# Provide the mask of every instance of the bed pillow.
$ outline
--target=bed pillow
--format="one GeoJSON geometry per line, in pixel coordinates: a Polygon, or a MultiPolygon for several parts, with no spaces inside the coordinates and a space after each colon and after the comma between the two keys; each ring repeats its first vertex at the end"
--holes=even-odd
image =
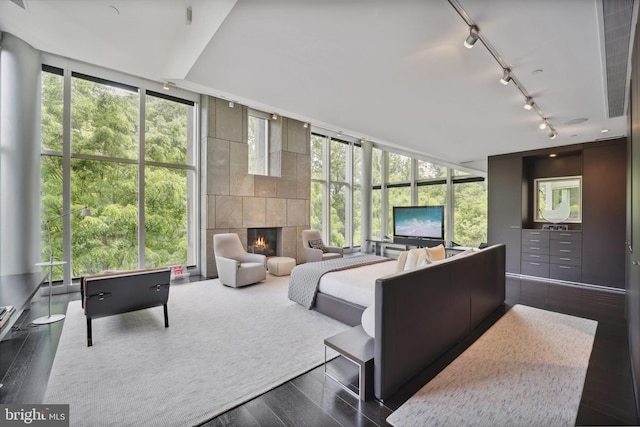
{"type": "Polygon", "coordinates": [[[363,312],[361,318],[361,323],[364,330],[370,337],[375,337],[375,311],[373,305],[366,308],[363,312]]]}
{"type": "Polygon", "coordinates": [[[428,248],[426,248],[427,254],[427,258],[428,258],[430,262],[444,260],[446,257],[446,252],[444,247],[441,243],[440,245],[434,247],[428,248]]]}
{"type": "Polygon", "coordinates": [[[421,265],[424,260],[427,256],[426,250],[421,248],[419,249],[411,249],[407,255],[407,259],[404,266],[404,271],[410,270],[415,268],[421,265]]]}
{"type": "Polygon", "coordinates": [[[404,271],[404,267],[406,262],[409,251],[402,251],[397,259],[395,272],[400,272],[404,271]]]}
{"type": "Polygon", "coordinates": [[[323,253],[326,253],[327,251],[322,239],[315,239],[313,240],[309,240],[308,242],[310,247],[314,249],[318,249],[322,250],[323,253]]]}

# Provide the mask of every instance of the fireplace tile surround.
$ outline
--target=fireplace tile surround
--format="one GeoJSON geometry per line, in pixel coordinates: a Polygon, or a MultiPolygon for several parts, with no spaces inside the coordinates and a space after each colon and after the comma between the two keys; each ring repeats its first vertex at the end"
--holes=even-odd
{"type": "Polygon", "coordinates": [[[280,177],[248,174],[247,127],[248,108],[237,103],[232,109],[227,101],[211,97],[203,96],[201,103],[202,138],[201,143],[201,201],[202,276],[209,278],[217,277],[213,247],[213,234],[233,232],[238,234],[247,250],[248,228],[278,227],[277,255],[295,258],[299,264],[304,259],[301,244],[301,231],[310,228],[310,130],[304,128],[302,122],[283,117],[270,121],[270,140],[271,154],[280,165],[280,177]]]}

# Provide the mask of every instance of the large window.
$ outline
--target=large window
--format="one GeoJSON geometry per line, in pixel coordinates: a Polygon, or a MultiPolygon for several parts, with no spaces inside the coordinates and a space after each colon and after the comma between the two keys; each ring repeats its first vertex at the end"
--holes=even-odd
{"type": "MultiPolygon", "coordinates": [[[[195,145],[195,102],[131,85],[51,67],[44,66],[42,77],[42,116],[41,207],[43,220],[55,217],[70,210],[75,211],[69,217],[50,222],[55,259],[71,259],[67,272],[62,267],[54,271],[54,281],[109,270],[119,270],[177,264],[195,265],[197,256],[197,177],[195,145]],[[87,205],[93,216],[83,218],[74,210],[87,205]],[[63,101],[68,90],[71,105],[66,109],[63,101]],[[65,111],[69,111],[69,121],[65,117],[65,111]]],[[[43,235],[43,259],[48,258],[48,239],[43,235]]]]}
{"type": "Polygon", "coordinates": [[[360,146],[354,142],[330,137],[317,133],[311,133],[311,227],[320,230],[323,237],[330,245],[348,248],[360,245],[361,237],[361,190],[360,178],[362,171],[362,154],[360,146]]]}
{"type": "Polygon", "coordinates": [[[248,114],[248,173],[256,175],[269,175],[269,120],[252,113],[248,114]]]}

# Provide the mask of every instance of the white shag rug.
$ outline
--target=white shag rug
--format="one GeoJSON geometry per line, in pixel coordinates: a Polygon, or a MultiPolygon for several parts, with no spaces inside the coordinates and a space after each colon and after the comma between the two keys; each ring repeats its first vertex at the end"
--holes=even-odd
{"type": "Polygon", "coordinates": [[[595,321],[524,306],[516,305],[463,353],[388,418],[388,422],[395,426],[565,426],[575,424],[597,325],[595,321]]]}
{"type": "Polygon", "coordinates": [[[324,363],[324,339],[349,327],[317,312],[308,310],[287,298],[288,276],[278,278],[268,274],[267,282],[236,289],[223,286],[217,280],[171,285],[168,304],[169,328],[164,327],[163,308],[159,307],[93,320],[93,347],[86,347],[86,320],[79,301],[70,302],[45,397],[45,403],[70,404],[71,426],[184,426],[198,424],[324,363]]]}

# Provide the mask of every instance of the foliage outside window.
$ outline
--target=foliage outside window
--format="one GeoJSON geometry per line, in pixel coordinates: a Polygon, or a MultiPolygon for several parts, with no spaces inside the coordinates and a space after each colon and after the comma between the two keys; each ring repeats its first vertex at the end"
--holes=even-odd
{"type": "Polygon", "coordinates": [[[453,188],[454,194],[454,204],[453,219],[454,229],[453,234],[455,242],[463,246],[477,247],[482,243],[487,243],[487,190],[485,181],[469,182],[457,182],[454,180],[453,188]]]}
{"type": "MultiPolygon", "coordinates": [[[[194,265],[196,261],[196,178],[194,143],[194,103],[73,72],[70,86],[71,114],[69,171],[65,171],[63,154],[64,90],[63,69],[42,72],[42,98],[41,215],[43,219],[57,216],[64,211],[63,202],[65,182],[68,178],[71,210],[87,205],[92,211],[92,217],[70,216],[71,230],[65,231],[61,219],[51,223],[55,259],[64,259],[62,237],[69,232],[71,247],[71,277],[110,271],[176,264],[194,265]],[[141,97],[145,105],[145,115],[141,118],[139,108],[141,97]],[[142,141],[144,145],[144,159],[138,158],[142,141]]],[[[42,236],[43,259],[48,258],[48,239],[42,236]]],[[[62,279],[62,268],[54,270],[54,280],[62,279]]]]}
{"type": "Polygon", "coordinates": [[[269,175],[269,120],[255,115],[249,114],[248,119],[248,173],[255,175],[269,175]]]}

